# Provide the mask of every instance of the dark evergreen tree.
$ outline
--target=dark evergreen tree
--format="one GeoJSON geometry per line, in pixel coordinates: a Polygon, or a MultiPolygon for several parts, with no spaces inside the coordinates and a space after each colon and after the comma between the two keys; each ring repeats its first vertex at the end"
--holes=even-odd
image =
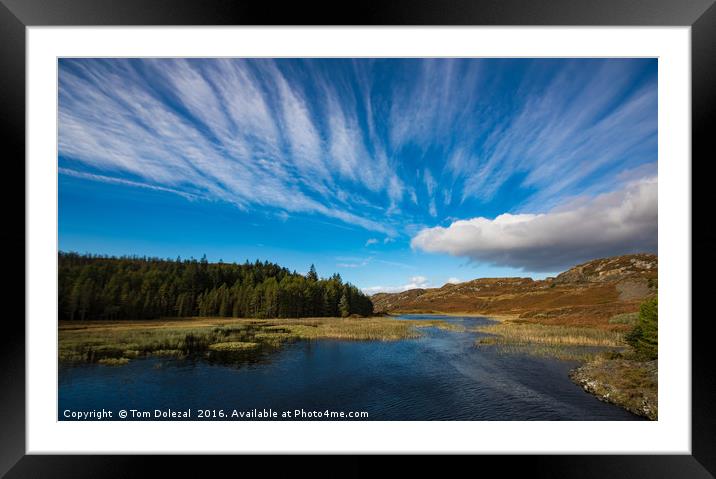
{"type": "Polygon", "coordinates": [[[169,260],[141,257],[111,257],[60,252],[59,256],[58,295],[60,320],[145,319],[163,317],[219,316],[224,317],[286,318],[359,315],[368,316],[374,314],[371,299],[354,286],[343,282],[340,275],[336,274],[327,279],[320,279],[312,265],[306,277],[272,263],[256,261],[241,264],[223,263],[209,263],[205,256],[200,260],[169,260]]]}
{"type": "Polygon", "coordinates": [[[341,317],[345,317],[349,316],[351,311],[349,298],[348,291],[344,291],[339,302],[339,310],[341,317]]]}
{"type": "Polygon", "coordinates": [[[309,271],[306,277],[309,281],[314,281],[312,282],[318,281],[318,276],[314,264],[311,264],[309,271]]]}

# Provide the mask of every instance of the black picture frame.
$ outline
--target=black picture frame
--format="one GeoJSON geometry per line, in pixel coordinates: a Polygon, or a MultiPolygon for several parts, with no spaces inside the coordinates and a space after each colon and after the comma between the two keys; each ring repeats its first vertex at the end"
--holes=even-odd
{"type": "MultiPolygon", "coordinates": [[[[521,25],[628,26],[691,26],[692,100],[692,257],[698,258],[698,270],[709,268],[713,263],[716,237],[704,221],[693,222],[697,218],[707,218],[710,203],[704,189],[695,189],[695,182],[709,180],[708,175],[693,175],[695,165],[700,172],[716,150],[716,136],[707,129],[716,114],[716,0],[417,0],[380,3],[369,1],[349,5],[289,3],[278,7],[266,2],[205,0],[0,0],[0,122],[5,138],[4,163],[8,180],[25,185],[25,84],[26,26],[192,25],[521,25]]],[[[692,321],[692,455],[581,455],[517,456],[509,459],[510,469],[523,468],[533,477],[712,477],[716,472],[716,377],[712,372],[707,315],[692,321]]],[[[6,316],[0,337],[0,390],[3,398],[0,410],[0,473],[10,477],[133,477],[160,465],[168,476],[178,471],[182,477],[201,465],[197,458],[157,456],[85,456],[25,455],[25,326],[13,316],[6,316]],[[137,461],[150,462],[137,470],[137,461]]],[[[15,275],[25,263],[25,224],[25,210],[15,206],[19,192],[6,186],[3,190],[5,213],[14,220],[14,229],[8,224],[1,233],[6,247],[6,277],[17,290],[26,286],[15,275]]],[[[504,468],[505,458],[485,456],[471,464],[488,473],[491,464],[504,468]]],[[[708,298],[708,282],[692,281],[692,298],[708,298]]],[[[355,474],[369,470],[351,459],[343,463],[355,474]]],[[[6,300],[19,303],[20,290],[14,295],[5,290],[6,300]]],[[[231,465],[233,458],[223,458],[222,462],[231,465]]],[[[221,465],[211,458],[213,467],[221,465]]],[[[301,467],[299,459],[292,467],[301,467]]]]}

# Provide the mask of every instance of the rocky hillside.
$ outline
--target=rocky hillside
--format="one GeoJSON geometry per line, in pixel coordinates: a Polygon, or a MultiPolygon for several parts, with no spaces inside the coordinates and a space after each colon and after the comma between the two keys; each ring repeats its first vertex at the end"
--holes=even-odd
{"type": "Polygon", "coordinates": [[[611,282],[633,277],[640,278],[655,278],[658,267],[657,256],[648,254],[634,254],[593,260],[576,266],[558,275],[553,281],[564,284],[575,283],[590,283],[611,282]]]}
{"type": "Polygon", "coordinates": [[[483,278],[457,284],[447,284],[440,288],[410,290],[400,293],[379,293],[371,297],[376,312],[395,313],[422,313],[439,312],[513,316],[525,321],[547,324],[580,324],[615,329],[629,329],[626,313],[636,312],[644,298],[655,293],[658,285],[658,262],[656,254],[635,254],[594,260],[576,266],[552,278],[536,281],[530,278],[483,278]]]}

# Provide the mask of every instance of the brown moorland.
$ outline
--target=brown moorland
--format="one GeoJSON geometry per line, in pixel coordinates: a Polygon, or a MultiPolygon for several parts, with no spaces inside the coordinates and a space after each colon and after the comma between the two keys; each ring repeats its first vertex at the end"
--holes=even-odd
{"type": "Polygon", "coordinates": [[[655,254],[633,254],[594,260],[578,265],[552,278],[537,281],[530,278],[483,278],[457,284],[447,284],[439,288],[409,290],[401,293],[379,293],[371,296],[376,313],[465,313],[499,317],[512,317],[514,321],[550,325],[565,325],[591,327],[620,331],[630,330],[632,325],[622,320],[638,310],[643,300],[657,292],[658,260],[655,254]]]}

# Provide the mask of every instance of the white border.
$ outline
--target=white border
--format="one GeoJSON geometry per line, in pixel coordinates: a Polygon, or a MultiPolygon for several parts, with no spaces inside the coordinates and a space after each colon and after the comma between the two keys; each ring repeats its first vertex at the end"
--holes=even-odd
{"type": "Polygon", "coordinates": [[[691,318],[690,291],[691,238],[690,167],[690,28],[555,27],[325,28],[282,28],[32,27],[27,29],[27,310],[27,453],[165,453],[184,452],[217,453],[277,451],[290,452],[455,452],[514,453],[691,453],[690,343],[691,318]],[[57,246],[56,58],[64,56],[299,56],[415,56],[659,57],[659,227],[660,263],[660,419],[656,422],[225,422],[57,422],[56,261],[57,246]]]}

